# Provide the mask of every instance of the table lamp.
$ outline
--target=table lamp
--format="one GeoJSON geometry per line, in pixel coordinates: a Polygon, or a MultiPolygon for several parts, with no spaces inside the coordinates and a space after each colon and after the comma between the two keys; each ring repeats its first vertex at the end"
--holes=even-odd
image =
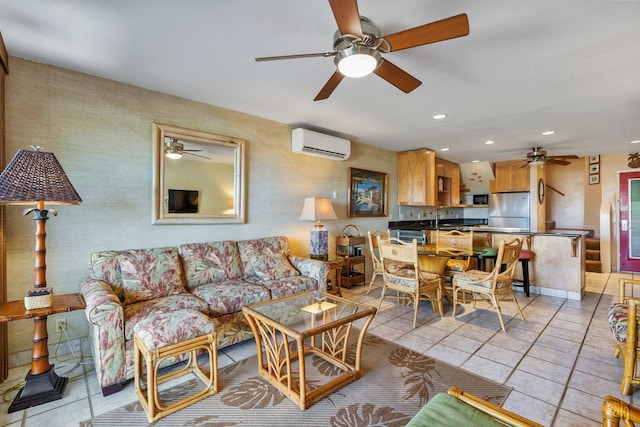
{"type": "Polygon", "coordinates": [[[309,220],[316,221],[315,227],[310,230],[310,258],[324,260],[328,260],[328,230],[324,229],[321,220],[334,219],[338,219],[332,205],[331,199],[327,198],[311,197],[305,198],[301,214],[298,220],[309,220]]]}
{"type": "MultiPolygon", "coordinates": [[[[46,288],[46,249],[45,242],[46,234],[45,227],[49,212],[57,216],[57,211],[45,209],[45,204],[80,204],[82,201],[53,153],[40,151],[40,147],[32,147],[35,151],[19,150],[0,176],[0,204],[29,205],[35,204],[36,208],[27,208],[22,215],[33,212],[36,223],[35,266],[35,288],[46,288]]],[[[47,314],[34,314],[34,330],[31,369],[26,377],[26,382],[10,406],[8,413],[62,398],[67,378],[57,376],[49,362],[47,324],[47,314]]]]}

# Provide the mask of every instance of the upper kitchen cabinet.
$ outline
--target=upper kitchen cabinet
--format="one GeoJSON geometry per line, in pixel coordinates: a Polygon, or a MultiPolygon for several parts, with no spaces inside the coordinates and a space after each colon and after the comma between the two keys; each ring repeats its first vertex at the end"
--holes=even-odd
{"type": "Polygon", "coordinates": [[[434,157],[436,152],[426,149],[398,152],[398,204],[413,206],[452,206],[460,204],[460,169],[458,164],[434,157]]]}
{"type": "Polygon", "coordinates": [[[528,192],[530,184],[529,181],[529,166],[522,167],[522,162],[508,162],[497,162],[495,166],[495,181],[492,182],[491,188],[491,192],[528,192]]]}
{"type": "Polygon", "coordinates": [[[455,206],[460,204],[460,168],[458,164],[440,158],[436,158],[435,163],[436,167],[437,199],[439,206],[455,206]]]}
{"type": "Polygon", "coordinates": [[[418,150],[402,152],[398,153],[398,205],[423,206],[432,206],[436,205],[436,199],[434,190],[436,185],[435,154],[432,150],[422,149],[418,150]]]}

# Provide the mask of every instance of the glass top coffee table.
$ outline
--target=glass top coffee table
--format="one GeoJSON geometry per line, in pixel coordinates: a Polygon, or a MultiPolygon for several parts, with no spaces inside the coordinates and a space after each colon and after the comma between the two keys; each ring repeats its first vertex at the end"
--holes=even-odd
{"type": "Polygon", "coordinates": [[[362,344],[368,327],[375,315],[376,308],[322,292],[309,291],[291,296],[249,305],[242,309],[253,331],[256,342],[259,373],[299,406],[303,410],[319,400],[359,378],[361,373],[360,369],[362,344]],[[338,369],[337,375],[332,376],[323,384],[318,386],[307,384],[307,372],[305,358],[314,354],[338,369]],[[347,358],[349,339],[353,322],[361,318],[365,319],[355,340],[355,354],[351,357],[347,358]]]}

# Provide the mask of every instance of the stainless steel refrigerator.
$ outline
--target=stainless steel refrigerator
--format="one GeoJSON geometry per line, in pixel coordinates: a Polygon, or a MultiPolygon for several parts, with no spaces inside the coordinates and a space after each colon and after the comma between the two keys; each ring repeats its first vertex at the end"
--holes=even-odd
{"type": "Polygon", "coordinates": [[[516,228],[530,230],[530,224],[529,220],[530,212],[530,194],[527,192],[520,192],[518,193],[495,193],[489,195],[488,220],[488,226],[493,227],[516,228]]]}

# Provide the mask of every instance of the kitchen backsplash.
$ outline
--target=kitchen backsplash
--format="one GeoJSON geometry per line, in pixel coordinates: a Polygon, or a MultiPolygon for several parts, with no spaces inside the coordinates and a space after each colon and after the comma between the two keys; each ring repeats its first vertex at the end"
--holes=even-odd
{"type": "Polygon", "coordinates": [[[471,218],[488,218],[488,208],[482,208],[460,207],[459,208],[447,207],[440,208],[430,207],[406,206],[399,206],[399,214],[398,219],[399,221],[422,220],[435,220],[438,213],[438,219],[462,219],[466,217],[471,218]]]}

